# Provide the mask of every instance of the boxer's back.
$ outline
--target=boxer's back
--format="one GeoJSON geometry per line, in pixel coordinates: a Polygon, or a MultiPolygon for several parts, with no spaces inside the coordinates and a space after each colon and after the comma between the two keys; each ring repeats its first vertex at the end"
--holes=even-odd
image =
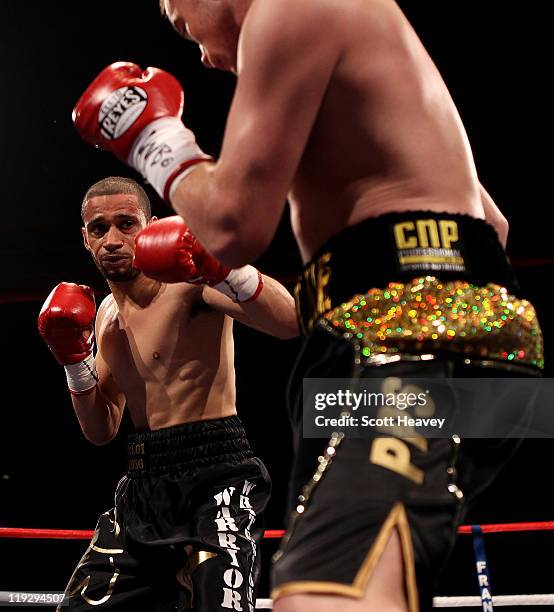
{"type": "Polygon", "coordinates": [[[321,32],[321,43],[341,45],[340,58],[333,73],[295,178],[291,198],[293,227],[305,259],[309,258],[329,237],[369,216],[400,210],[423,209],[466,213],[478,217],[484,216],[479,195],[479,187],[471,153],[464,130],[453,102],[439,73],[413,30],[393,0],[348,0],[336,4],[336,21],[328,32],[321,32]]]}
{"type": "Polygon", "coordinates": [[[235,386],[233,354],[232,319],[205,306],[201,300],[200,288],[184,283],[173,285],[161,285],[159,292],[150,302],[140,305],[127,303],[120,309],[111,295],[106,299],[99,311],[97,325],[98,347],[117,385],[125,395],[132,420],[138,429],[157,429],[187,422],[224,417],[235,414],[235,386]]]}

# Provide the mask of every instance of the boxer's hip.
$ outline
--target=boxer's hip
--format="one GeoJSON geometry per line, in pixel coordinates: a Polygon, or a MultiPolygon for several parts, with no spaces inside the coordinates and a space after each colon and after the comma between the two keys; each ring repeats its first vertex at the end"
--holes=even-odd
{"type": "Polygon", "coordinates": [[[194,543],[200,514],[217,505],[214,496],[228,488],[232,506],[239,503],[245,482],[251,483],[250,502],[261,513],[269,497],[270,480],[264,465],[253,453],[239,418],[233,416],[220,419],[195,422],[150,432],[131,434],[128,439],[129,470],[126,477],[121,480],[116,491],[116,512],[130,539],[143,544],[170,544],[176,542],[194,543]]]}
{"type": "Polygon", "coordinates": [[[128,436],[128,476],[135,477],[146,474],[160,476],[185,474],[224,463],[239,463],[254,456],[239,417],[234,416],[218,419],[198,421],[152,431],[134,433],[128,436]]]}
{"type": "Polygon", "coordinates": [[[543,345],[541,331],[533,305],[523,297],[515,276],[494,229],[482,220],[463,215],[411,211],[404,213],[393,213],[366,220],[341,232],[326,243],[305,267],[295,290],[297,311],[302,329],[307,335],[318,325],[356,345],[361,361],[368,365],[386,362],[388,356],[403,354],[446,353],[493,361],[496,366],[517,364],[539,371],[543,366],[543,345]]]}

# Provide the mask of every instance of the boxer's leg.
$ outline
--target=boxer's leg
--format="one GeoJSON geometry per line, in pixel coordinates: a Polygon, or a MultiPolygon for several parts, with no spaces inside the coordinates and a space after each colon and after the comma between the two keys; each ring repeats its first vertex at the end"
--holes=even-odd
{"type": "Polygon", "coordinates": [[[61,612],[66,610],[88,612],[99,609],[117,611],[146,609],[158,612],[164,612],[175,608],[176,589],[166,589],[164,584],[160,583],[156,573],[150,572],[145,564],[141,563],[128,550],[122,528],[115,519],[113,509],[100,517],[92,540],[71,577],[65,592],[70,602],[57,609],[61,612]]]}
{"type": "MultiPolygon", "coordinates": [[[[315,483],[299,501],[282,548],[275,558],[273,570],[273,593],[277,612],[342,610],[408,610],[412,612],[430,609],[436,580],[452,548],[461,511],[463,496],[453,480],[455,472],[451,469],[455,462],[459,443],[458,438],[432,439],[404,439],[373,432],[368,440],[346,436],[333,438],[319,466],[327,466],[313,479],[315,483]]],[[[458,410],[457,399],[447,379],[451,369],[449,360],[448,361],[400,363],[365,370],[364,377],[382,379],[389,377],[434,379],[431,392],[437,406],[437,417],[446,412],[452,415],[458,410]]],[[[297,459],[305,464],[308,460],[301,441],[297,459]]],[[[310,463],[317,464],[317,456],[310,463]]]]}
{"type": "Polygon", "coordinates": [[[253,458],[236,465],[218,466],[219,477],[208,483],[203,483],[204,502],[196,507],[193,521],[198,545],[194,545],[187,569],[191,579],[193,609],[198,612],[210,612],[234,610],[254,612],[261,560],[259,547],[263,536],[263,513],[269,499],[271,483],[267,471],[259,459],[253,458]],[[202,542],[219,549],[220,553],[198,550],[202,542]]]}
{"type": "Polygon", "coordinates": [[[339,610],[343,612],[409,612],[410,610],[406,597],[404,586],[404,567],[400,537],[398,532],[394,530],[370,579],[362,599],[353,599],[343,596],[304,594],[299,594],[282,597],[275,604],[273,609],[277,612],[335,612],[339,610]]]}

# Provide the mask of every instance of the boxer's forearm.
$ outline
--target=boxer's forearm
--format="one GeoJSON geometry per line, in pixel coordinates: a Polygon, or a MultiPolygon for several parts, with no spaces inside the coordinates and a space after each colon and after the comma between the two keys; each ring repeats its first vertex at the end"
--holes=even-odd
{"type": "Polygon", "coordinates": [[[195,166],[185,178],[178,183],[172,192],[171,203],[173,208],[184,220],[208,252],[222,263],[234,269],[255,261],[269,245],[279,220],[280,216],[276,216],[277,222],[268,222],[270,208],[266,197],[256,196],[256,188],[246,188],[233,179],[232,184],[227,180],[219,164],[202,163],[195,166]]]}
{"type": "Polygon", "coordinates": [[[78,420],[84,435],[90,442],[96,445],[102,445],[107,443],[115,437],[118,427],[117,418],[109,402],[96,386],[91,393],[80,395],[72,395],[72,403],[78,420]]]}
{"type": "Polygon", "coordinates": [[[243,322],[252,327],[281,339],[289,339],[299,335],[298,323],[293,296],[277,281],[267,276],[263,276],[263,289],[257,299],[251,302],[247,302],[240,305],[246,318],[243,322]]]}
{"type": "Polygon", "coordinates": [[[247,228],[241,226],[237,213],[229,201],[229,194],[220,186],[214,164],[203,163],[192,169],[185,179],[179,182],[172,194],[171,203],[174,210],[180,215],[209,253],[224,264],[236,268],[251,262],[259,254],[251,251],[256,248],[254,237],[249,238],[247,228]]]}
{"type": "Polygon", "coordinates": [[[263,288],[257,297],[252,301],[238,303],[213,288],[205,286],[203,292],[203,298],[206,304],[244,324],[257,330],[282,339],[289,339],[299,335],[298,324],[295,309],[294,300],[286,288],[270,277],[263,276],[263,288]]]}

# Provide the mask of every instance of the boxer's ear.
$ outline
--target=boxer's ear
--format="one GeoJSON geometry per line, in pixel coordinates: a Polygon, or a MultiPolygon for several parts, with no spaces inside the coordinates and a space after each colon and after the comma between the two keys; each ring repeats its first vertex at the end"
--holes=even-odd
{"type": "Polygon", "coordinates": [[[86,250],[91,251],[91,249],[88,242],[88,239],[85,227],[82,227],[82,234],[84,246],[86,250]]]}
{"type": "Polygon", "coordinates": [[[158,217],[154,216],[152,216],[148,222],[148,226],[149,225],[153,222],[154,222],[158,221],[158,217]]]}

